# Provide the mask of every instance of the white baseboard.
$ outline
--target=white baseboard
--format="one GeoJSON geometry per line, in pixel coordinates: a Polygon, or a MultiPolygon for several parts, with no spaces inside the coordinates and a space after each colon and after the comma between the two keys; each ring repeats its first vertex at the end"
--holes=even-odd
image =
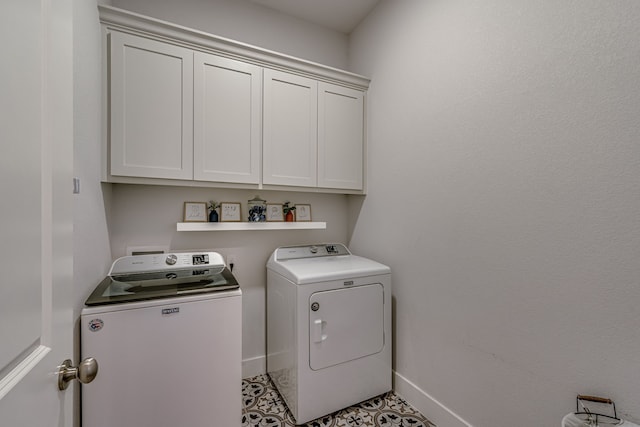
{"type": "Polygon", "coordinates": [[[242,378],[248,378],[267,373],[266,372],[266,356],[259,356],[251,358],[242,360],[242,378]]]}
{"type": "Polygon", "coordinates": [[[417,386],[401,375],[394,371],[393,373],[394,379],[394,391],[420,412],[438,427],[474,427],[417,386]]]}

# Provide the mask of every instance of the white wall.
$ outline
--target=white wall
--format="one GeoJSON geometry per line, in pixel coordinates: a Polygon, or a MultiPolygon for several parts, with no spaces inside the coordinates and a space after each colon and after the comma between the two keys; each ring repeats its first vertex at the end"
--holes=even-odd
{"type": "MultiPolygon", "coordinates": [[[[640,262],[640,66],[640,3],[628,1],[544,1],[396,0],[383,2],[351,36],[352,71],[373,77],[369,97],[369,194],[362,204],[352,203],[357,222],[352,232],[351,249],[393,266],[395,310],[395,370],[472,425],[485,427],[558,426],[563,415],[574,410],[576,393],[602,395],[614,399],[622,417],[640,421],[640,262]]],[[[442,415],[437,418],[438,426],[461,425],[442,415]]]]}
{"type": "Polygon", "coordinates": [[[243,291],[243,359],[245,363],[244,375],[249,376],[264,372],[265,340],[265,315],[266,261],[276,247],[280,246],[328,242],[346,243],[347,231],[347,195],[285,192],[193,188],[114,184],[112,194],[112,216],[110,231],[113,258],[124,256],[128,246],[162,246],[177,250],[200,250],[207,249],[219,252],[225,257],[233,256],[235,260],[233,272],[243,291]],[[290,201],[294,204],[311,204],[313,221],[327,221],[327,230],[257,231],[193,232],[176,232],[176,223],[182,221],[184,201],[216,201],[241,202],[243,217],[247,214],[247,201],[257,194],[271,203],[290,201]]]}
{"type": "Polygon", "coordinates": [[[102,82],[101,35],[96,1],[77,0],[74,5],[74,176],[80,179],[80,193],[74,196],[74,280],[76,317],[90,292],[106,274],[111,258],[106,216],[110,190],[110,186],[102,186],[100,182],[101,161],[102,82]]]}
{"type": "Polygon", "coordinates": [[[348,39],[345,34],[300,20],[246,0],[113,0],[111,5],[121,8],[235,40],[333,67],[344,69],[348,61],[348,39]]]}

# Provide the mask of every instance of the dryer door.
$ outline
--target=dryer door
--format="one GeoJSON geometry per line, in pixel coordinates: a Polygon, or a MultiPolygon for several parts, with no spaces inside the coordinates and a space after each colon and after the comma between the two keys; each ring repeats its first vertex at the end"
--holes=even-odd
{"type": "Polygon", "coordinates": [[[346,362],[380,352],[384,346],[384,289],[381,283],[313,293],[310,297],[309,304],[309,339],[310,369],[318,370],[346,362]]]}

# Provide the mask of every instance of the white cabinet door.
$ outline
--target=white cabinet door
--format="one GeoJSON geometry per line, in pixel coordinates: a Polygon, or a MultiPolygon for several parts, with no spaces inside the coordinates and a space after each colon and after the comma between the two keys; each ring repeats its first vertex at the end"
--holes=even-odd
{"type": "Polygon", "coordinates": [[[260,179],[260,154],[262,103],[262,68],[257,66],[196,51],[194,58],[194,180],[258,184],[260,179]]]}
{"type": "Polygon", "coordinates": [[[264,69],[264,80],[263,169],[263,184],[315,187],[317,183],[317,84],[315,80],[273,70],[264,69]]]}
{"type": "Polygon", "coordinates": [[[363,131],[364,121],[364,92],[322,82],[319,85],[318,114],[318,187],[358,190],[363,190],[363,169],[364,147],[363,131]]]}
{"type": "Polygon", "coordinates": [[[193,179],[193,52],[187,49],[127,34],[112,32],[110,36],[111,84],[111,99],[110,170],[112,175],[121,176],[178,179],[193,179]]]}

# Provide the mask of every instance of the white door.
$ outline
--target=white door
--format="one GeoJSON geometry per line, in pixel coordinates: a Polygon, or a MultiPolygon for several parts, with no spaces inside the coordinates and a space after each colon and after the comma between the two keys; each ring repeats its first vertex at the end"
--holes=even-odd
{"type": "Polygon", "coordinates": [[[364,92],[327,83],[321,82],[318,89],[318,187],[359,190],[363,190],[364,129],[364,92]]]}
{"type": "Polygon", "coordinates": [[[0,4],[0,58],[0,140],[3,146],[0,161],[0,243],[0,364],[0,425],[8,427],[70,427],[72,423],[72,387],[65,392],[58,391],[56,370],[62,361],[72,356],[72,310],[70,293],[72,289],[72,119],[72,0],[3,0],[0,4]]]}
{"type": "Polygon", "coordinates": [[[260,180],[262,97],[262,69],[254,65],[197,51],[194,55],[194,180],[257,184],[260,180]]]}
{"type": "Polygon", "coordinates": [[[191,180],[193,176],[193,52],[181,47],[127,34],[112,32],[110,36],[111,132],[110,136],[111,152],[111,175],[191,180]]]}
{"type": "Polygon", "coordinates": [[[303,77],[265,68],[264,73],[263,171],[263,184],[315,187],[317,183],[317,81],[303,77]]]}
{"type": "Polygon", "coordinates": [[[384,287],[379,283],[317,292],[311,295],[309,301],[309,363],[311,369],[318,370],[344,363],[363,357],[378,353],[384,349],[384,287]]]}

